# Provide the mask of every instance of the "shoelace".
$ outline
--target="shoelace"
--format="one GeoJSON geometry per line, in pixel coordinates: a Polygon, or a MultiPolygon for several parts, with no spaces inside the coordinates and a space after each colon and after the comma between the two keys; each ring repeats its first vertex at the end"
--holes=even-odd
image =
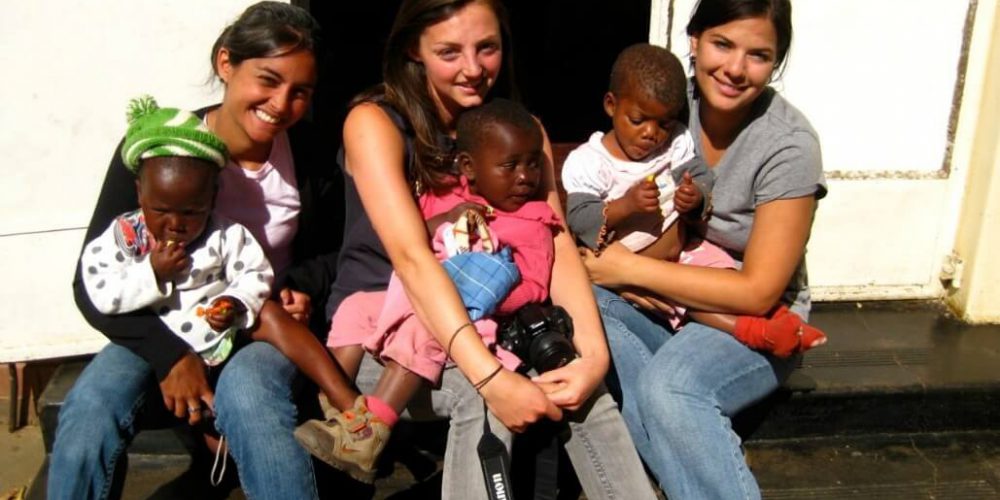
{"type": "Polygon", "coordinates": [[[225,440],[225,436],[220,436],[219,444],[218,444],[210,476],[210,482],[213,487],[219,486],[223,480],[226,468],[226,460],[225,455],[227,454],[225,440]],[[220,460],[220,456],[222,461],[221,469],[219,472],[218,478],[215,477],[220,460]]]}
{"type": "MultiPolygon", "coordinates": [[[[344,422],[340,425],[343,425],[349,433],[357,435],[369,425],[366,419],[362,418],[350,410],[343,412],[344,422]]],[[[357,437],[365,437],[364,435],[360,435],[357,437]]]]}

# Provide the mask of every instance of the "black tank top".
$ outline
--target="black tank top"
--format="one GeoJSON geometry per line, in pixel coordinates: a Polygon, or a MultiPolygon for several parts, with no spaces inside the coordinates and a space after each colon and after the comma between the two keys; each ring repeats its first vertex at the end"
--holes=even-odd
{"type": "MultiPolygon", "coordinates": [[[[358,291],[374,291],[386,289],[392,270],[392,266],[382,242],[374,230],[367,214],[364,209],[352,177],[346,172],[343,146],[337,154],[337,162],[344,173],[345,185],[345,224],[342,245],[338,259],[336,279],[331,286],[331,292],[326,306],[327,318],[331,317],[345,298],[358,291]]],[[[405,162],[408,178],[412,178],[413,158],[413,140],[414,134],[407,121],[392,107],[382,101],[375,101],[387,114],[399,129],[405,140],[405,162]]],[[[449,136],[438,138],[442,145],[452,149],[455,143],[449,136]]]]}

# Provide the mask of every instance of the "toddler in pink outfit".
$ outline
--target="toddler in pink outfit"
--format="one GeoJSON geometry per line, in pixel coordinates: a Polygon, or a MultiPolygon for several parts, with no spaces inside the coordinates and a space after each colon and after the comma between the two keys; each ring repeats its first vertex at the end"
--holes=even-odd
{"type": "MultiPolygon", "coordinates": [[[[499,299],[493,315],[510,315],[526,304],[547,301],[554,256],[554,234],[563,226],[547,202],[537,197],[545,160],[541,128],[523,106],[497,98],[462,115],[457,123],[459,152],[455,162],[461,175],[450,191],[421,194],[419,201],[437,257],[443,261],[455,253],[455,234],[461,239],[463,229],[455,224],[462,216],[487,221],[489,242],[471,240],[474,250],[479,246],[499,249],[508,248],[521,279],[508,290],[497,290],[499,299]]],[[[346,298],[332,318],[327,345],[343,366],[355,366],[366,351],[387,366],[374,394],[360,397],[353,411],[340,413],[333,409],[326,422],[312,421],[298,428],[296,437],[314,456],[367,482],[374,477],[374,461],[379,455],[398,416],[414,393],[425,383],[437,384],[449,358],[446,350],[419,321],[399,279],[394,273],[386,291],[358,292],[346,298]]],[[[489,315],[472,324],[506,369],[516,369],[521,362],[515,355],[496,345],[497,323],[489,315]]]]}
{"type": "MultiPolygon", "coordinates": [[[[386,291],[358,292],[348,297],[333,318],[327,345],[333,350],[360,346],[389,366],[395,363],[436,386],[447,359],[446,351],[423,326],[415,314],[400,280],[394,273],[386,291]]],[[[528,201],[514,211],[493,210],[485,214],[494,248],[511,247],[514,262],[520,274],[520,280],[499,304],[493,314],[510,315],[526,304],[544,302],[548,297],[548,287],[554,256],[553,231],[559,228],[560,221],[545,201],[528,201]]],[[[484,207],[496,207],[495,203],[473,193],[467,176],[462,176],[454,190],[441,195],[425,194],[418,201],[427,222],[438,221],[431,244],[441,261],[453,256],[448,247],[454,231],[460,230],[454,222],[468,210],[480,210],[484,207]]],[[[495,348],[498,358],[507,369],[515,370],[521,362],[516,356],[496,345],[497,323],[489,316],[473,322],[488,347],[495,348]]]]}

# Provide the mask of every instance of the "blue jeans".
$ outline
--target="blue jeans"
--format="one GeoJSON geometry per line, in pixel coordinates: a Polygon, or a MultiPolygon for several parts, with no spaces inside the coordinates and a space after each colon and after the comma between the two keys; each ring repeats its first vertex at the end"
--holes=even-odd
{"type": "Polygon", "coordinates": [[[621,392],[622,414],[640,454],[657,478],[668,498],[695,499],[760,499],[759,488],[743,457],[740,439],[731,427],[731,417],[740,410],[763,398],[776,389],[795,367],[797,358],[778,359],[749,349],[729,334],[697,323],[689,323],[676,334],[644,314],[613,292],[594,286],[621,392]]]}
{"type": "MultiPolygon", "coordinates": [[[[243,488],[248,498],[285,499],[318,498],[310,457],[293,438],[297,410],[292,401],[292,382],[298,374],[295,366],[270,344],[254,342],[237,351],[224,367],[218,381],[215,395],[216,427],[225,438],[238,469],[243,488]]],[[[109,343],[88,365],[71,390],[61,410],[48,474],[48,495],[50,499],[108,498],[116,462],[137,432],[136,418],[140,411],[163,411],[162,397],[152,369],[143,359],[121,346],[109,343]]]]}

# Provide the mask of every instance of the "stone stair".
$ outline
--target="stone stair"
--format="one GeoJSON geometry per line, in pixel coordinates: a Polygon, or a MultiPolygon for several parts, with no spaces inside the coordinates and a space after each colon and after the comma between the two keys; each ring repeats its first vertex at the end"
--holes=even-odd
{"type": "MultiPolygon", "coordinates": [[[[767,498],[780,499],[898,498],[975,499],[1000,498],[1000,326],[963,325],[937,302],[909,302],[825,303],[816,306],[811,322],[828,333],[829,343],[806,354],[801,367],[778,393],[741,415],[734,425],[744,437],[748,460],[767,498]]],[[[347,494],[335,473],[326,473],[338,498],[436,498],[440,487],[440,462],[445,424],[415,424],[398,430],[401,443],[420,442],[419,446],[397,446],[395,467],[385,471],[374,490],[357,489],[347,494]]],[[[179,480],[191,464],[191,436],[170,427],[140,432],[129,451],[129,468],[124,487],[124,498],[171,498],[171,489],[163,486],[179,480]]],[[[63,364],[39,401],[46,451],[50,450],[59,405],[84,364],[78,360],[63,364]]],[[[29,493],[29,498],[44,498],[44,468],[29,493]]],[[[570,477],[560,498],[576,498],[579,494],[570,477]]],[[[222,498],[244,498],[237,487],[222,498]]]]}
{"type": "Polygon", "coordinates": [[[746,444],[749,462],[767,498],[782,499],[888,498],[977,499],[1000,498],[1000,336],[1000,326],[976,326],[960,323],[937,302],[885,302],[819,304],[813,314],[812,323],[828,332],[829,344],[806,354],[801,366],[746,444]]]}

